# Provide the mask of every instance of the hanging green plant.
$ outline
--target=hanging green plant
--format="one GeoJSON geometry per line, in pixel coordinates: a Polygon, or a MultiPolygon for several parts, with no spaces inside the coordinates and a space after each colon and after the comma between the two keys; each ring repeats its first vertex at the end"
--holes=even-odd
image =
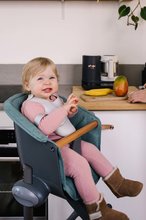
{"type": "Polygon", "coordinates": [[[123,17],[127,16],[127,25],[130,26],[128,25],[133,25],[135,29],[136,30],[138,26],[139,22],[141,18],[145,20],[146,20],[146,6],[142,6],[141,3],[141,1],[140,0],[137,0],[137,2],[134,8],[133,9],[129,6],[124,5],[126,4],[120,6],[118,10],[119,15],[119,19],[123,17]],[[140,11],[139,15],[135,15],[135,11],[136,13],[139,8],[139,13],[140,11]]]}

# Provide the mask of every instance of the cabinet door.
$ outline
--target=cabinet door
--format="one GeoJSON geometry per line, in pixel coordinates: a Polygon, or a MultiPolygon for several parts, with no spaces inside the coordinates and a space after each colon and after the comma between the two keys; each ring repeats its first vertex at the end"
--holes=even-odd
{"type": "MultiPolygon", "coordinates": [[[[146,183],[146,174],[145,170],[146,164],[146,143],[146,111],[102,111],[97,111],[96,116],[100,118],[103,124],[109,123],[115,125],[113,130],[102,130],[101,149],[102,153],[111,161],[113,165],[118,166],[125,177],[137,180],[142,181],[145,187],[146,183]]],[[[130,220],[135,220],[139,219],[141,220],[145,220],[146,213],[145,204],[146,192],[146,188],[144,187],[140,195],[136,197],[132,198],[124,197],[126,198],[121,198],[117,199],[108,188],[101,179],[97,185],[98,189],[103,193],[107,201],[107,202],[111,203],[114,209],[120,210],[124,212],[128,215],[130,220]]]]}
{"type": "MultiPolygon", "coordinates": [[[[68,202],[63,199],[58,197],[51,194],[49,197],[48,208],[48,220],[63,220],[68,219],[68,218],[73,211],[72,207],[71,207],[68,202]]],[[[79,217],[77,217],[76,220],[81,220],[81,218],[79,217]]]]}

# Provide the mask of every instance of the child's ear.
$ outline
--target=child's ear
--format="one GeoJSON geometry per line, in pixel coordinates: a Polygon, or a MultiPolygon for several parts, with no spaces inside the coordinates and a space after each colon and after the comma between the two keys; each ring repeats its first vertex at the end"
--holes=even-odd
{"type": "Polygon", "coordinates": [[[26,80],[24,84],[25,90],[30,91],[29,82],[27,81],[26,80]]]}

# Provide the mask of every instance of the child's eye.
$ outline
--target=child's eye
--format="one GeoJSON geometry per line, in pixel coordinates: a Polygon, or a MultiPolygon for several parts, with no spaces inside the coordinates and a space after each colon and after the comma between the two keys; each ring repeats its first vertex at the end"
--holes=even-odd
{"type": "Polygon", "coordinates": [[[55,77],[53,76],[51,76],[50,79],[55,79],[55,77]]]}
{"type": "Polygon", "coordinates": [[[43,77],[38,77],[37,80],[40,81],[38,80],[43,80],[43,77]]]}

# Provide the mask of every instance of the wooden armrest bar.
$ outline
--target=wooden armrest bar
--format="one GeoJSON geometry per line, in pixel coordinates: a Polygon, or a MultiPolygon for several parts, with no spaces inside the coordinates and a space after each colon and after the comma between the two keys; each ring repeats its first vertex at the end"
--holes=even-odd
{"type": "Polygon", "coordinates": [[[71,134],[65,137],[64,137],[56,142],[57,146],[60,148],[66,145],[67,144],[71,143],[71,142],[80,137],[94,128],[98,125],[97,121],[93,121],[83,127],[77,130],[71,134]]]}

